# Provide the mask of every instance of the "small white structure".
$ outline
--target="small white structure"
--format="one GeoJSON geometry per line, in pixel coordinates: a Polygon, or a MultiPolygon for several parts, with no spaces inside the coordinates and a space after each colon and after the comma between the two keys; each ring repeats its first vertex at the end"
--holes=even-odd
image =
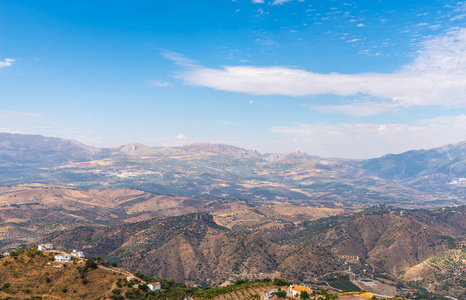
{"type": "Polygon", "coordinates": [[[71,252],[71,255],[76,257],[83,258],[85,257],[84,253],[81,251],[73,250],[73,252],[71,252]]]}
{"type": "Polygon", "coordinates": [[[42,244],[38,245],[38,250],[41,251],[49,251],[53,249],[53,245],[51,244],[42,244]]]}
{"type": "Polygon", "coordinates": [[[67,254],[62,254],[60,255],[56,255],[54,260],[56,261],[65,262],[70,262],[71,260],[71,255],[67,254]]]}
{"type": "Polygon", "coordinates": [[[160,290],[161,288],[161,284],[158,282],[154,282],[156,283],[152,283],[148,285],[148,287],[151,291],[160,290]]]}

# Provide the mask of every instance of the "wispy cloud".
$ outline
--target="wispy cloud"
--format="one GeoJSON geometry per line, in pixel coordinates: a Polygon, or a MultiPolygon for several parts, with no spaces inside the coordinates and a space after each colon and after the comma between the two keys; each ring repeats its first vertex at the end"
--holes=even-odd
{"type": "Polygon", "coordinates": [[[389,153],[399,153],[413,149],[438,147],[444,144],[454,143],[466,139],[466,115],[460,115],[421,120],[411,124],[382,124],[360,123],[320,124],[297,124],[293,126],[275,127],[270,130],[281,135],[287,140],[281,143],[289,147],[317,155],[327,157],[367,158],[380,156],[389,153]]]}
{"type": "Polygon", "coordinates": [[[380,102],[373,102],[365,101],[363,102],[357,102],[349,104],[337,105],[305,105],[311,110],[320,112],[333,113],[339,113],[352,116],[359,117],[365,117],[377,115],[389,111],[393,111],[400,107],[394,103],[380,102]]]}
{"type": "Polygon", "coordinates": [[[8,58],[6,58],[2,61],[0,61],[0,67],[8,67],[12,65],[16,60],[17,59],[8,58]]]}
{"type": "Polygon", "coordinates": [[[151,80],[153,81],[148,81],[148,84],[155,87],[165,87],[171,84],[168,82],[161,81],[157,80],[151,80]]]}
{"type": "Polygon", "coordinates": [[[421,49],[417,52],[414,61],[393,73],[367,73],[347,74],[333,73],[325,74],[310,72],[305,70],[281,67],[229,66],[218,68],[210,68],[194,63],[180,55],[172,55],[172,60],[186,67],[185,71],[178,74],[184,81],[192,85],[208,87],[212,89],[260,95],[274,95],[303,96],[327,94],[333,94],[341,96],[353,96],[359,94],[363,94],[382,99],[389,100],[398,105],[406,106],[421,105],[466,106],[466,28],[453,30],[443,35],[431,38],[423,43],[421,49]]]}
{"type": "Polygon", "coordinates": [[[272,4],[273,5],[281,5],[288,2],[290,2],[293,0],[274,0],[272,4]]]}
{"type": "Polygon", "coordinates": [[[257,4],[264,3],[264,0],[252,0],[252,4],[253,3],[257,4]]]}
{"type": "Polygon", "coordinates": [[[182,133],[178,135],[174,138],[179,139],[187,139],[188,137],[184,134],[182,133]]]}

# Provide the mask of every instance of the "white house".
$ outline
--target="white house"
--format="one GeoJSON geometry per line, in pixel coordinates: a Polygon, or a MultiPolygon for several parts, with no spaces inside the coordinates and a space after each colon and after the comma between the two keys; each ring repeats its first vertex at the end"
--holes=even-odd
{"type": "Polygon", "coordinates": [[[66,262],[70,262],[71,260],[71,255],[67,254],[62,254],[60,255],[56,255],[54,260],[57,261],[66,262]]]}
{"type": "Polygon", "coordinates": [[[292,294],[293,297],[299,296],[301,292],[305,291],[309,294],[313,293],[312,292],[312,290],[304,286],[294,285],[290,285],[288,289],[288,292],[292,294]]]}
{"type": "Polygon", "coordinates": [[[160,290],[161,288],[161,284],[158,282],[154,282],[156,283],[152,283],[148,285],[148,287],[151,291],[160,290]]]}
{"type": "Polygon", "coordinates": [[[53,248],[52,244],[42,244],[38,245],[38,250],[41,251],[48,251],[53,249],[53,248]]]}
{"type": "Polygon", "coordinates": [[[73,250],[73,252],[71,252],[71,255],[76,257],[83,258],[85,257],[84,253],[81,251],[73,250]]]}

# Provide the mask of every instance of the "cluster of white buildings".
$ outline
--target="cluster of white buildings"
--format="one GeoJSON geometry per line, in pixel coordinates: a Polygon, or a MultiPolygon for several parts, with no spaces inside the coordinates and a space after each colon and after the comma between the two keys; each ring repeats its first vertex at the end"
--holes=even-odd
{"type": "MultiPolygon", "coordinates": [[[[55,256],[54,260],[56,261],[65,262],[70,262],[71,260],[71,256],[73,256],[79,258],[84,258],[85,256],[83,252],[81,251],[74,250],[70,253],[72,254],[64,253],[59,253],[61,254],[55,256]]],[[[41,251],[53,251],[53,245],[51,244],[41,244],[39,245],[38,246],[38,250],[41,251]]]]}

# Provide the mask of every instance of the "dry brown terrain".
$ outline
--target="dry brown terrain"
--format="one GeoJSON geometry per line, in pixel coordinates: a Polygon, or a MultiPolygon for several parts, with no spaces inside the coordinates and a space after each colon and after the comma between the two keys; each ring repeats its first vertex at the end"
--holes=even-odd
{"type": "Polygon", "coordinates": [[[245,201],[233,200],[210,200],[168,195],[158,195],[138,190],[128,189],[82,189],[40,184],[31,184],[8,187],[0,187],[0,249],[11,249],[22,243],[33,243],[43,235],[64,230],[69,230],[82,226],[110,226],[126,223],[132,223],[155,218],[180,215],[198,212],[209,212],[213,214],[217,222],[223,226],[233,229],[269,229],[277,227],[282,227],[284,223],[304,221],[341,213],[346,210],[310,207],[305,205],[281,204],[274,202],[253,204],[245,201]]]}
{"type": "Polygon", "coordinates": [[[31,257],[24,253],[16,257],[5,257],[0,259],[0,281],[2,284],[9,283],[9,288],[0,290],[0,297],[8,297],[16,299],[31,299],[31,296],[52,296],[56,299],[92,299],[110,294],[110,290],[115,287],[114,284],[118,278],[123,278],[127,277],[118,273],[100,268],[87,270],[85,277],[86,281],[85,285],[80,277],[77,267],[84,267],[84,262],[74,262],[64,263],[51,261],[54,254],[50,253],[40,254],[31,257]]]}

